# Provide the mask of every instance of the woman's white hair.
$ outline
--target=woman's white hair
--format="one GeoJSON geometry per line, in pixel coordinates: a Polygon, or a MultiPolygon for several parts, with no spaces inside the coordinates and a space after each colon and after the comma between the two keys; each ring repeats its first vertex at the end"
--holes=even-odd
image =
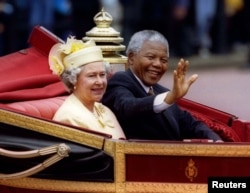
{"type": "MultiPolygon", "coordinates": [[[[82,70],[84,70],[85,66],[85,65],[79,67],[66,70],[61,74],[60,78],[62,82],[63,82],[66,87],[67,91],[71,93],[72,92],[73,92],[75,85],[77,82],[78,75],[79,75],[82,70]]],[[[109,62],[103,61],[103,64],[105,68],[107,74],[110,73],[110,66],[109,62]]]]}

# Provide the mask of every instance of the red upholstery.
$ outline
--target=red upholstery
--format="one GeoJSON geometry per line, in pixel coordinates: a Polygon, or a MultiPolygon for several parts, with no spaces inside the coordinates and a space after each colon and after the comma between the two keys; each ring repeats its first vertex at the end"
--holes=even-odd
{"type": "Polygon", "coordinates": [[[240,142],[241,140],[237,133],[229,126],[223,123],[213,119],[213,118],[206,116],[206,114],[202,114],[198,112],[190,111],[189,111],[195,118],[203,122],[210,128],[218,134],[224,141],[231,142],[240,142]]]}
{"type": "Polygon", "coordinates": [[[184,98],[182,98],[182,99],[178,101],[178,103],[182,108],[187,109],[198,112],[211,118],[223,123],[227,125],[230,125],[234,119],[238,119],[237,118],[236,116],[219,110],[205,105],[203,104],[198,103],[184,98]]]}
{"type": "Polygon", "coordinates": [[[41,26],[35,26],[34,29],[33,29],[28,41],[30,45],[34,47],[41,53],[46,56],[48,56],[51,48],[54,44],[59,42],[63,42],[63,40],[62,40],[54,34],[49,31],[45,28],[41,26]]]}
{"type": "Polygon", "coordinates": [[[1,84],[0,91],[0,102],[3,103],[30,100],[34,100],[44,98],[49,98],[58,96],[63,95],[67,93],[65,87],[62,83],[57,76],[52,74],[49,68],[48,59],[48,51],[54,44],[58,42],[55,38],[48,34],[41,28],[38,25],[33,31],[30,37],[30,43],[32,47],[26,49],[19,52],[15,52],[5,56],[0,57],[0,80],[1,84]]]}
{"type": "Polygon", "coordinates": [[[54,114],[63,102],[65,100],[66,96],[62,96],[60,97],[55,97],[46,99],[34,100],[23,102],[17,102],[6,104],[7,107],[11,107],[12,108],[33,116],[39,117],[47,119],[52,119],[54,115],[54,114]]]}
{"type": "Polygon", "coordinates": [[[236,132],[243,142],[250,142],[250,123],[249,121],[239,120],[234,120],[232,124],[232,129],[236,132]]]}
{"type": "Polygon", "coordinates": [[[223,140],[229,142],[239,142],[243,140],[239,134],[232,128],[232,123],[238,118],[235,116],[218,110],[190,100],[186,99],[182,99],[178,101],[178,103],[182,109],[189,111],[195,118],[205,123],[208,127],[212,129],[219,135],[220,135],[223,140]]]}

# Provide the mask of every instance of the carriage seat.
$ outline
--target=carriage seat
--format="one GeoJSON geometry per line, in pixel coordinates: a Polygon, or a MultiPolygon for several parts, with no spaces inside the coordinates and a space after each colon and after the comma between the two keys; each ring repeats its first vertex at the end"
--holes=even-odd
{"type": "Polygon", "coordinates": [[[45,99],[33,100],[21,102],[16,102],[5,104],[9,107],[16,110],[29,115],[41,118],[52,120],[53,117],[58,108],[59,108],[64,101],[67,96],[59,96],[57,97],[47,98],[45,99]]]}
{"type": "MultiPolygon", "coordinates": [[[[232,115],[195,102],[185,99],[181,99],[178,103],[182,109],[187,111],[191,113],[195,118],[205,123],[219,135],[221,136],[224,141],[233,142],[238,142],[242,141],[242,136],[239,136],[238,132],[234,130],[234,122],[238,119],[232,115]]],[[[9,107],[16,110],[29,115],[49,120],[52,120],[54,114],[63,102],[67,96],[59,96],[50,98],[35,100],[16,102],[5,104],[9,107]]],[[[238,129],[239,122],[237,126],[238,129]]]]}

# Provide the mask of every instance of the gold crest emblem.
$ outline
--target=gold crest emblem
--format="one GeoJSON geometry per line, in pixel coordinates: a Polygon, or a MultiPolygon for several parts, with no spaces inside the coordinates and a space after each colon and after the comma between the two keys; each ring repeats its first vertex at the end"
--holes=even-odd
{"type": "Polygon", "coordinates": [[[195,163],[191,158],[188,162],[188,165],[185,169],[185,174],[187,178],[191,181],[193,181],[193,179],[197,176],[198,172],[196,166],[195,167],[195,163]]]}

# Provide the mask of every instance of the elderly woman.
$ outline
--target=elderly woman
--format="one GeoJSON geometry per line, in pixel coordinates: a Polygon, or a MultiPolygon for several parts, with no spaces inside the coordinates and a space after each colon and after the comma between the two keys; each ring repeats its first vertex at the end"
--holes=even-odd
{"type": "Polygon", "coordinates": [[[74,39],[73,37],[68,37],[66,44],[57,44],[52,47],[49,56],[49,65],[54,74],[57,74],[65,85],[71,94],[68,96],[62,105],[54,115],[53,120],[69,124],[91,130],[112,135],[112,138],[117,139],[124,139],[125,136],[115,116],[111,110],[99,102],[106,90],[107,82],[107,70],[105,63],[104,63],[101,49],[92,41],[84,43],[83,41],[74,39]]]}

